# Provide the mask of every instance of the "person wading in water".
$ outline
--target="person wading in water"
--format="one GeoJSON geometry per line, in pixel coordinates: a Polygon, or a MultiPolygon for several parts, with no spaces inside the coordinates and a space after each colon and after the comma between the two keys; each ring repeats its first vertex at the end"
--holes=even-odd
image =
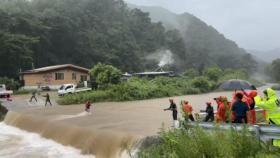
{"type": "Polygon", "coordinates": [[[175,104],[173,99],[169,99],[170,104],[169,108],[164,109],[164,111],[171,110],[169,111],[173,111],[172,112],[173,119],[174,127],[176,127],[177,119],[178,112],[177,109],[177,105],[175,104]]]}
{"type": "Polygon", "coordinates": [[[32,93],[32,95],[29,101],[29,102],[33,102],[32,101],[34,98],[37,103],[36,93],[34,90],[32,93]]]}
{"type": "Polygon", "coordinates": [[[46,97],[45,104],[46,107],[47,103],[49,103],[52,107],[52,104],[50,100],[50,95],[48,93],[43,97],[46,97]]]}

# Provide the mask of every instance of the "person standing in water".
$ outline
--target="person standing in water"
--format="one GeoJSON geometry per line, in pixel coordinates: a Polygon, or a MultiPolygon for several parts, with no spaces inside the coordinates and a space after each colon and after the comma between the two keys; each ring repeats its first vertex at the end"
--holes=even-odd
{"type": "Polygon", "coordinates": [[[48,93],[43,97],[46,97],[45,104],[46,107],[47,103],[49,103],[52,107],[52,104],[50,100],[50,95],[48,93]]]}
{"type": "MultiPolygon", "coordinates": [[[[280,102],[277,95],[276,91],[275,91],[271,88],[269,88],[264,91],[263,92],[265,96],[264,98],[261,98],[259,95],[254,98],[255,104],[262,109],[266,110],[266,117],[267,123],[268,121],[270,125],[275,125],[279,126],[280,124],[280,102]]],[[[280,148],[280,141],[279,139],[275,139],[272,141],[273,145],[274,146],[280,148]]]]}
{"type": "Polygon", "coordinates": [[[183,106],[183,110],[185,115],[185,120],[188,121],[188,120],[195,121],[195,120],[192,113],[193,111],[192,105],[187,101],[184,101],[183,105],[181,106],[183,106]]]}
{"type": "Polygon", "coordinates": [[[206,113],[206,118],[205,116],[204,122],[208,122],[210,119],[210,122],[213,122],[214,120],[214,110],[212,106],[212,103],[211,102],[207,102],[206,104],[207,106],[205,111],[206,113]]]}
{"type": "Polygon", "coordinates": [[[176,121],[177,121],[177,117],[178,113],[177,109],[177,105],[175,104],[173,99],[169,99],[170,104],[169,108],[164,109],[164,111],[170,110],[171,111],[172,111],[173,120],[176,121]]]}
{"type": "Polygon", "coordinates": [[[236,94],[236,100],[234,104],[233,102],[232,108],[232,110],[231,108],[233,115],[234,113],[235,118],[233,122],[234,123],[247,123],[247,119],[249,110],[248,104],[243,101],[242,102],[243,96],[243,94],[239,93],[236,94]]]}
{"type": "Polygon", "coordinates": [[[29,102],[33,102],[32,101],[34,98],[37,103],[36,93],[34,90],[32,93],[32,95],[29,101],[29,102]]]}
{"type": "Polygon", "coordinates": [[[85,111],[89,113],[90,113],[90,107],[93,105],[89,102],[91,101],[87,101],[85,105],[85,111]]]}

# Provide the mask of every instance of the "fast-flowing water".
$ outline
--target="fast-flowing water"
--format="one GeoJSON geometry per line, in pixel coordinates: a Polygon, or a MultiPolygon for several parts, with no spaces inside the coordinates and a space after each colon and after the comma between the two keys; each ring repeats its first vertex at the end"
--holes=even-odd
{"type": "MultiPolygon", "coordinates": [[[[117,158],[127,156],[125,151],[136,142],[137,138],[133,135],[122,133],[107,131],[102,130],[102,131],[85,128],[59,123],[53,120],[47,120],[43,118],[23,114],[11,111],[9,111],[5,118],[4,123],[1,124],[0,132],[0,138],[4,135],[3,140],[7,140],[8,143],[3,142],[3,146],[4,147],[0,146],[0,158],[1,156],[1,150],[7,151],[7,154],[14,151],[9,151],[11,147],[15,146],[16,147],[15,151],[23,152],[23,154],[28,154],[29,150],[36,152],[31,154],[33,156],[25,156],[27,157],[49,157],[54,158],[73,157],[75,158],[81,156],[80,153],[85,154],[93,155],[97,158],[117,158]],[[53,155],[47,156],[47,153],[57,153],[59,156],[53,155]],[[66,148],[65,146],[71,146],[75,148],[66,148]],[[54,141],[62,145],[58,146],[54,141]],[[10,146],[9,142],[13,143],[10,146]],[[67,155],[68,153],[69,150],[69,154],[71,157],[67,155]],[[80,151],[73,149],[80,149],[80,151]],[[53,151],[54,148],[57,151],[53,151]],[[7,147],[4,145],[7,144],[7,147]],[[2,131],[5,133],[1,133],[2,131]],[[28,153],[24,153],[25,151],[28,153]]],[[[24,156],[19,156],[19,158],[23,158],[24,156]]]]}
{"type": "Polygon", "coordinates": [[[0,157],[3,158],[89,158],[94,156],[89,156],[81,155],[81,154],[80,150],[71,147],[67,147],[59,144],[51,140],[46,139],[41,137],[37,134],[27,132],[11,126],[5,124],[5,123],[1,122],[0,125],[0,157]]]}

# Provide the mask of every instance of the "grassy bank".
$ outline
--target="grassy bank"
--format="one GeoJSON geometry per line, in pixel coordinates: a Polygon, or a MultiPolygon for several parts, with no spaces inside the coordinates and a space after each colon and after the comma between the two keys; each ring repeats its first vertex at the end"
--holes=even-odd
{"type": "Polygon", "coordinates": [[[159,141],[155,143],[150,143],[150,145],[143,147],[140,150],[138,157],[143,158],[276,158],[280,156],[278,151],[272,152],[268,150],[266,144],[262,144],[258,142],[253,135],[246,130],[241,132],[237,132],[233,130],[225,131],[215,130],[210,132],[197,127],[196,128],[186,129],[188,130],[182,129],[174,130],[166,132],[165,131],[161,131],[159,141]]]}
{"type": "Polygon", "coordinates": [[[95,91],[85,93],[69,95],[65,96],[57,101],[58,103],[64,105],[80,103],[84,103],[85,101],[89,100],[93,102],[108,101],[123,101],[138,100],[163,97],[180,95],[185,94],[196,94],[209,91],[215,85],[211,85],[206,79],[201,78],[194,80],[190,80],[182,78],[157,78],[152,80],[135,78],[125,82],[115,85],[113,85],[108,88],[102,89],[95,91]],[[195,84],[198,86],[193,86],[195,84]]]}
{"type": "MultiPolygon", "coordinates": [[[[250,80],[246,72],[242,70],[227,70],[223,71],[219,70],[217,74],[215,69],[214,71],[205,71],[202,76],[195,73],[186,73],[185,76],[181,77],[170,78],[166,77],[161,77],[153,79],[147,79],[133,78],[128,81],[106,87],[95,91],[77,94],[68,95],[63,97],[58,100],[58,103],[62,105],[77,104],[84,103],[89,100],[93,102],[110,101],[123,101],[140,100],[147,99],[164,97],[177,96],[191,94],[197,94],[209,92],[214,90],[218,88],[218,85],[226,80],[234,78],[245,79],[250,80]]],[[[258,86],[263,84],[255,80],[251,80],[251,81],[258,86]]]]}

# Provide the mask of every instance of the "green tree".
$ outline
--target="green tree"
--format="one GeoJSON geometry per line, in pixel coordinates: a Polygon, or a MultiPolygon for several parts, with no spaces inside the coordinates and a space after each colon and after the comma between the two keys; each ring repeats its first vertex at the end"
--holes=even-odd
{"type": "Polygon", "coordinates": [[[108,65],[99,63],[93,67],[90,71],[90,74],[93,80],[94,78],[98,84],[108,85],[109,84],[116,84],[120,82],[121,75],[121,71],[120,70],[116,68],[111,65],[108,65]]]}
{"type": "Polygon", "coordinates": [[[202,77],[197,77],[193,79],[192,84],[194,87],[199,89],[203,92],[206,92],[210,90],[211,89],[211,85],[207,78],[208,77],[206,77],[200,76],[202,77]]]}
{"type": "Polygon", "coordinates": [[[0,84],[5,84],[7,89],[16,90],[20,87],[20,83],[17,81],[13,79],[10,79],[6,77],[0,77],[0,84]]]}
{"type": "Polygon", "coordinates": [[[184,71],[183,75],[189,78],[194,78],[199,76],[200,75],[198,70],[194,68],[190,68],[192,69],[188,69],[185,73],[184,71]]]}
{"type": "Polygon", "coordinates": [[[223,71],[218,67],[209,67],[211,68],[206,68],[203,73],[203,74],[211,80],[214,81],[218,81],[219,78],[223,75],[223,71]]]}

